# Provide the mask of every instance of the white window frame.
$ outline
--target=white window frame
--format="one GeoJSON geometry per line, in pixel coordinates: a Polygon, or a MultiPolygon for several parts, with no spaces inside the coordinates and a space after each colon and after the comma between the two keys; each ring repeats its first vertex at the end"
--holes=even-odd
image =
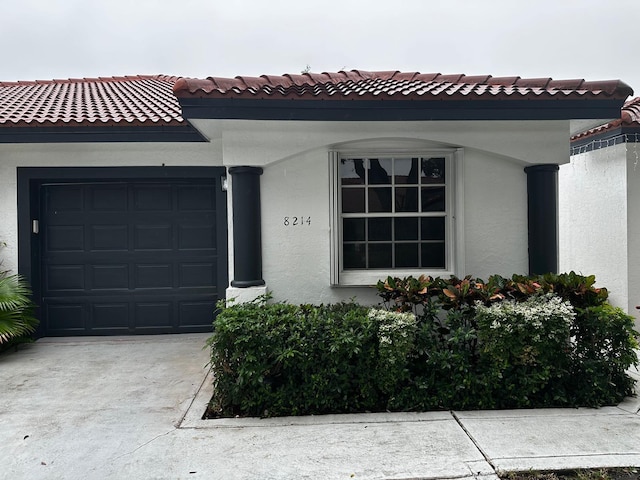
{"type": "Polygon", "coordinates": [[[390,150],[378,149],[371,151],[342,149],[329,152],[329,162],[331,205],[330,219],[331,225],[331,253],[330,278],[332,286],[371,286],[390,275],[398,277],[426,275],[446,277],[453,275],[464,277],[464,240],[463,236],[464,184],[464,153],[462,148],[452,149],[428,149],[407,150],[397,149],[390,150]],[[446,265],[444,269],[403,268],[389,269],[344,269],[342,263],[342,234],[341,189],[339,174],[340,159],[358,157],[363,158],[402,157],[445,157],[445,192],[446,196],[445,225],[445,257],[446,265]]]}

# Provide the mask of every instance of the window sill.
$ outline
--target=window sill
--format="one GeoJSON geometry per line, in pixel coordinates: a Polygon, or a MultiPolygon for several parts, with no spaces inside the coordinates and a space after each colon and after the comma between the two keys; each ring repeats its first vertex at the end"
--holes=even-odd
{"type": "Polygon", "coordinates": [[[401,278],[409,276],[419,277],[421,275],[427,275],[433,277],[439,277],[448,278],[456,273],[450,270],[431,270],[417,269],[389,270],[381,269],[379,270],[358,270],[340,271],[338,278],[338,282],[332,285],[338,287],[368,287],[375,286],[379,280],[384,280],[389,276],[401,278]]]}

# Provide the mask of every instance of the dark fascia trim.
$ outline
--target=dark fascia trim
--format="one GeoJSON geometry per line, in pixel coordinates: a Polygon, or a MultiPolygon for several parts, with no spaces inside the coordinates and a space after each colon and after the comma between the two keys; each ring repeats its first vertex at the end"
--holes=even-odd
{"type": "Polygon", "coordinates": [[[383,100],[377,101],[355,100],[292,100],[208,98],[179,98],[184,119],[241,119],[264,120],[309,120],[332,121],[406,121],[429,120],[559,120],[605,118],[614,118],[618,116],[624,100],[619,99],[539,100],[477,100],[395,101],[383,100]]]}
{"type": "Polygon", "coordinates": [[[86,143],[139,142],[204,142],[208,140],[190,124],[181,126],[156,126],[152,127],[136,126],[123,127],[115,126],[89,127],[16,127],[0,128],[0,143],[86,143]]]}
{"type": "Polygon", "coordinates": [[[622,143],[636,143],[640,142],[640,127],[618,127],[598,134],[575,140],[571,144],[570,154],[575,155],[605,148],[622,143]]]}
{"type": "Polygon", "coordinates": [[[22,181],[27,182],[36,181],[44,183],[63,179],[67,181],[99,181],[122,180],[133,180],[148,181],[167,179],[180,179],[211,178],[222,175],[226,172],[226,168],[221,166],[141,166],[129,167],[125,166],[103,167],[76,167],[72,166],[60,167],[20,167],[16,167],[18,183],[22,181]]]}

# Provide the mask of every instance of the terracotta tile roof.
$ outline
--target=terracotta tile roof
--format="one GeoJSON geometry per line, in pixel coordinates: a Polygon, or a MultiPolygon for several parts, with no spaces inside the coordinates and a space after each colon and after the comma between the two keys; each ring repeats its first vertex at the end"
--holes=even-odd
{"type": "Polygon", "coordinates": [[[568,80],[555,80],[548,78],[493,77],[489,75],[477,76],[467,76],[462,74],[446,75],[431,73],[388,71],[369,72],[358,70],[320,73],[288,74],[280,76],[263,75],[259,77],[243,77],[227,78],[209,77],[205,79],[179,78],[174,85],[174,93],[180,98],[196,97],[217,98],[330,100],[459,100],[504,100],[550,99],[609,98],[624,99],[633,93],[631,88],[619,80],[588,82],[582,79],[568,80]]]}
{"type": "Polygon", "coordinates": [[[627,128],[640,130],[640,97],[637,97],[630,100],[624,104],[621,110],[620,118],[611,121],[605,124],[601,125],[580,133],[571,137],[571,141],[583,140],[589,137],[608,133],[618,129],[627,128]]]}
{"type": "Polygon", "coordinates": [[[0,82],[0,127],[42,127],[63,126],[67,127],[84,126],[100,127],[111,126],[181,126],[186,124],[181,115],[181,107],[171,91],[178,77],[161,75],[143,76],[136,76],[17,82],[0,82]]]}

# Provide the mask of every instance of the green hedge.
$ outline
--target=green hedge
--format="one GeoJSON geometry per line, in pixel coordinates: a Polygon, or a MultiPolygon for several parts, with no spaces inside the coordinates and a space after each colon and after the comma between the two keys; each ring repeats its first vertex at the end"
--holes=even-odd
{"type": "Polygon", "coordinates": [[[541,277],[492,277],[486,282],[476,279],[389,278],[377,286],[387,309],[365,307],[351,302],[331,305],[291,305],[261,297],[253,302],[228,306],[221,302],[209,343],[214,377],[214,393],[208,412],[209,416],[274,416],[375,411],[421,411],[439,409],[483,409],[555,406],[597,406],[615,404],[633,392],[634,381],[625,373],[628,367],[637,363],[632,317],[606,303],[607,291],[593,287],[595,279],[572,274],[541,277]]]}

